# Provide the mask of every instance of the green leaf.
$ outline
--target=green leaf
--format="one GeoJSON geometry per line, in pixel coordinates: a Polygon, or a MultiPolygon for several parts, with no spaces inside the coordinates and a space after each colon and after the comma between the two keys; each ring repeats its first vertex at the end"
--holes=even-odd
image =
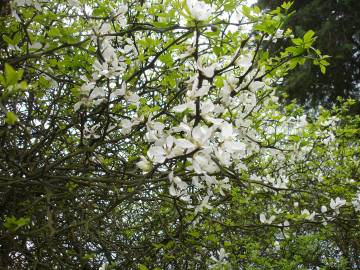
{"type": "Polygon", "coordinates": [[[6,82],[5,78],[1,73],[0,76],[0,83],[4,86],[6,86],[6,82]]]}
{"type": "Polygon", "coordinates": [[[95,253],[89,253],[85,254],[82,258],[84,260],[88,261],[93,259],[96,255],[95,253]]]}
{"type": "Polygon", "coordinates": [[[300,60],[298,61],[300,65],[301,65],[305,64],[306,60],[306,58],[300,58],[302,59],[298,59],[300,60]]]}
{"type": "Polygon", "coordinates": [[[70,182],[67,183],[66,186],[70,192],[73,192],[78,186],[78,184],[70,181],[70,182]]]}
{"type": "Polygon", "coordinates": [[[214,85],[218,88],[220,88],[224,86],[224,81],[223,77],[219,76],[217,76],[216,78],[215,76],[214,85]]]}
{"type": "Polygon", "coordinates": [[[15,232],[20,228],[30,223],[30,218],[24,217],[22,217],[18,219],[16,217],[12,216],[10,217],[5,217],[4,227],[8,229],[11,232],[15,232]]]}
{"type": "Polygon", "coordinates": [[[52,27],[48,33],[49,37],[55,37],[60,35],[60,30],[58,28],[54,27],[53,28],[52,27]]]}
{"type": "Polygon", "coordinates": [[[247,6],[243,5],[245,6],[242,6],[242,11],[243,15],[251,19],[254,17],[250,15],[251,13],[251,8],[247,6]]]}
{"type": "Polygon", "coordinates": [[[315,32],[311,30],[310,30],[305,33],[303,39],[305,44],[306,43],[312,42],[312,39],[315,34],[315,32]]]}
{"type": "Polygon", "coordinates": [[[224,4],[224,11],[230,11],[235,9],[237,3],[235,2],[237,1],[230,1],[224,4]]]}
{"type": "Polygon", "coordinates": [[[6,81],[8,86],[11,85],[15,84],[18,80],[18,76],[17,73],[14,68],[10,65],[6,63],[5,64],[5,75],[6,81]]]}
{"type": "Polygon", "coordinates": [[[17,32],[14,37],[13,40],[14,44],[12,45],[16,45],[19,44],[20,41],[22,37],[20,33],[21,32],[17,32]]]}
{"type": "Polygon", "coordinates": [[[158,28],[164,28],[168,26],[168,23],[164,22],[153,22],[153,25],[158,28]]]}
{"type": "Polygon", "coordinates": [[[320,69],[322,74],[325,74],[326,72],[326,67],[324,65],[320,65],[320,69]]]}
{"type": "Polygon", "coordinates": [[[138,270],[148,270],[148,269],[145,265],[141,264],[138,264],[138,270]]]}
{"type": "Polygon", "coordinates": [[[293,2],[284,2],[281,6],[282,8],[286,10],[290,9],[293,4],[293,2]]]}
{"type": "Polygon", "coordinates": [[[303,44],[303,40],[299,38],[294,38],[296,39],[292,39],[292,41],[294,44],[299,46],[303,44]]]}
{"type": "Polygon", "coordinates": [[[161,61],[168,66],[171,66],[173,64],[173,60],[171,55],[169,52],[168,54],[164,54],[159,57],[160,62],[161,61]]]}
{"type": "Polygon", "coordinates": [[[28,85],[26,81],[22,81],[18,84],[18,88],[24,90],[26,90],[28,85]]]}
{"type": "Polygon", "coordinates": [[[6,34],[2,35],[3,40],[10,45],[16,45],[16,44],[13,39],[12,39],[6,35],[4,35],[6,34]]]}
{"type": "Polygon", "coordinates": [[[324,66],[328,66],[331,64],[327,61],[322,59],[321,61],[320,59],[320,64],[324,66]]]}
{"type": "Polygon", "coordinates": [[[260,13],[261,11],[259,7],[255,5],[254,7],[253,5],[253,11],[256,13],[260,13]]]}
{"type": "Polygon", "coordinates": [[[14,125],[18,120],[18,118],[15,113],[11,112],[7,112],[6,115],[5,122],[9,125],[14,125]]]}

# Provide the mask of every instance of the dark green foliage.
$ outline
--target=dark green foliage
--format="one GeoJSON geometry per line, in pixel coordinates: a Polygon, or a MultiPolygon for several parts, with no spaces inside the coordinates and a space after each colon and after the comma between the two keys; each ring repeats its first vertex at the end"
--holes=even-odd
{"type": "MultiPolygon", "coordinates": [[[[324,75],[315,67],[309,64],[298,67],[282,84],[281,90],[289,94],[289,99],[295,98],[300,102],[309,106],[320,104],[328,106],[335,102],[338,96],[353,98],[359,100],[360,80],[360,1],[356,0],[296,0],[291,8],[297,12],[287,21],[287,26],[293,29],[296,35],[300,36],[310,29],[315,30],[317,37],[316,45],[323,53],[332,56],[329,60],[330,64],[325,75],[324,75]]],[[[259,0],[258,3],[261,7],[273,9],[281,4],[284,0],[259,0]]],[[[278,46],[272,49],[277,50],[278,46]]]]}

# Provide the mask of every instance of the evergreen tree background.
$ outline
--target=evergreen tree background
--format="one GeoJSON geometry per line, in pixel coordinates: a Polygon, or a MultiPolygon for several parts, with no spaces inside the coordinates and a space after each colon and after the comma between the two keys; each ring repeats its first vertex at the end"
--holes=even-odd
{"type": "MultiPolygon", "coordinates": [[[[287,22],[287,26],[294,30],[295,35],[303,35],[307,30],[311,29],[315,31],[318,38],[316,45],[323,53],[332,56],[329,60],[331,65],[327,67],[327,71],[324,76],[316,67],[309,64],[302,66],[293,71],[291,75],[286,78],[279,89],[289,95],[288,99],[291,100],[295,98],[301,103],[308,107],[312,107],[319,104],[328,107],[335,102],[338,96],[359,100],[360,92],[360,0],[295,0],[292,9],[297,11],[287,22]]],[[[259,0],[258,5],[262,8],[273,9],[282,4],[283,0],[259,0]]],[[[360,113],[360,106],[357,105],[356,112],[360,113]]],[[[273,51],[280,48],[274,47],[273,51]]]]}

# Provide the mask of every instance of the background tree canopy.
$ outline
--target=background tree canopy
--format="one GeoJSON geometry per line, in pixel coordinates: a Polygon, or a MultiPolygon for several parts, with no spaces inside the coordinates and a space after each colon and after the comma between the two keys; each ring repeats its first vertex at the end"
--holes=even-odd
{"type": "Polygon", "coordinates": [[[199,1],[135,1],[71,0],[67,1],[15,0],[2,2],[0,28],[0,267],[6,269],[291,269],[359,269],[360,246],[359,127],[360,117],[348,117],[348,109],[355,102],[347,101],[332,110],[319,109],[317,115],[306,115],[303,109],[295,104],[281,105],[274,91],[285,76],[297,76],[291,71],[300,66],[313,65],[325,73],[329,58],[315,47],[316,33],[309,29],[296,36],[286,25],[293,4],[286,2],[272,11],[263,12],[234,0],[199,1]]]}
{"type": "MultiPolygon", "coordinates": [[[[290,99],[295,98],[302,103],[310,107],[320,104],[328,106],[335,102],[338,96],[359,100],[360,80],[360,2],[356,0],[330,0],[326,1],[318,0],[300,0],[294,1],[293,10],[297,11],[287,20],[286,26],[291,27],[297,35],[301,35],[309,29],[313,29],[317,34],[316,46],[322,51],[331,56],[331,61],[326,74],[322,74],[318,69],[314,68],[311,64],[307,64],[298,68],[287,77],[282,85],[282,90],[289,94],[290,99]]],[[[259,7],[274,9],[283,2],[282,0],[258,0],[259,7]]],[[[285,44],[279,44],[272,49],[276,50],[285,44]]],[[[359,111],[358,106],[356,111],[359,111]]]]}

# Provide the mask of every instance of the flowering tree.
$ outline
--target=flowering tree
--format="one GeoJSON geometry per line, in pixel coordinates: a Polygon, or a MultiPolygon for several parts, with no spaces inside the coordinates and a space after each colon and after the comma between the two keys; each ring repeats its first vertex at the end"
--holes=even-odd
{"type": "Polygon", "coordinates": [[[93,269],[239,269],[307,269],[354,268],[358,267],[360,193],[358,188],[359,146],[357,139],[359,119],[346,117],[347,102],[344,107],[307,116],[295,104],[282,108],[273,93],[276,86],[290,70],[309,61],[325,72],[328,63],[320,51],[314,48],[315,33],[311,30],[301,37],[294,37],[290,29],[282,29],[292,3],[286,3],[267,14],[234,0],[200,1],[93,1],[72,0],[66,1],[16,0],[7,3],[1,11],[2,37],[1,43],[0,110],[1,123],[0,136],[1,234],[0,265],[8,268],[93,269]],[[266,49],[279,39],[289,39],[293,45],[273,55],[266,49]]]}

